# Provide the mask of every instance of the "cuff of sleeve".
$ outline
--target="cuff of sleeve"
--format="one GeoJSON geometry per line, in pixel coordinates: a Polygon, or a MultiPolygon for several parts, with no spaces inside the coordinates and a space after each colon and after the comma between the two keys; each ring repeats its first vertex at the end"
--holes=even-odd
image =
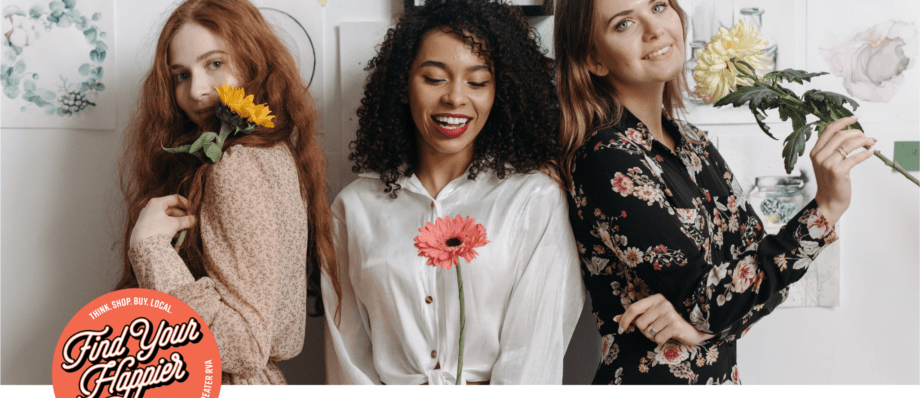
{"type": "Polygon", "coordinates": [[[156,235],[147,238],[133,245],[129,251],[129,258],[138,281],[139,287],[169,293],[184,285],[191,284],[196,281],[181,258],[170,244],[171,238],[167,235],[156,235]]]}
{"type": "Polygon", "coordinates": [[[819,207],[816,201],[812,200],[800,214],[799,221],[807,227],[808,236],[813,239],[818,240],[822,239],[825,240],[825,245],[837,240],[835,228],[831,227],[819,207]]]}

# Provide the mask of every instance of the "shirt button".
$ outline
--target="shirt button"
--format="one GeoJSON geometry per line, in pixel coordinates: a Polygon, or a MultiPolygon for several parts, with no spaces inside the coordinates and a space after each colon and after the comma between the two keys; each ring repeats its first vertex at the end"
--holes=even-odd
{"type": "Polygon", "coordinates": [[[429,304],[433,302],[433,298],[431,296],[427,296],[425,299],[425,302],[429,304]]]}
{"type": "Polygon", "coordinates": [[[432,358],[436,358],[437,356],[437,352],[436,350],[432,350],[431,352],[431,356],[432,358]]]}
{"type": "Polygon", "coordinates": [[[435,206],[434,202],[432,201],[430,204],[431,208],[434,208],[435,206]]]}

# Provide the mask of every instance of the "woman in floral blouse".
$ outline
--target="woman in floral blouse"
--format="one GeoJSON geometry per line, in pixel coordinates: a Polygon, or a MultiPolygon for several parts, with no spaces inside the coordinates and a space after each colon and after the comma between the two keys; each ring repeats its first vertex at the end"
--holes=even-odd
{"type": "Polygon", "coordinates": [[[567,146],[562,168],[569,193],[570,219],[577,241],[585,284],[591,296],[603,345],[602,360],[595,377],[594,384],[739,383],[735,340],[785,299],[790,284],[801,278],[814,258],[837,237],[832,228],[850,204],[850,169],[873,154],[871,149],[848,156],[852,150],[875,143],[857,130],[842,130],[856,120],[848,117],[828,125],[810,153],[818,186],[816,198],[775,235],[767,235],[731,171],[704,132],[676,118],[676,109],[682,108],[685,20],[676,1],[635,0],[571,1],[557,3],[555,40],[562,119],[562,142],[567,146]],[[687,332],[687,321],[696,328],[687,332]]]}

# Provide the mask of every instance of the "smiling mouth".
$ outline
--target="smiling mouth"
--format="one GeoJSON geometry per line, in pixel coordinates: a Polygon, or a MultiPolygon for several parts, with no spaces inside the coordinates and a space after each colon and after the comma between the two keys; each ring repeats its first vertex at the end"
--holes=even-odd
{"type": "Polygon", "coordinates": [[[650,54],[646,55],[643,59],[651,60],[662,56],[668,53],[670,50],[672,46],[668,45],[650,54]]]}
{"type": "Polygon", "coordinates": [[[431,116],[436,128],[447,137],[454,138],[458,137],[464,133],[468,127],[472,118],[462,115],[440,114],[431,116]]]}

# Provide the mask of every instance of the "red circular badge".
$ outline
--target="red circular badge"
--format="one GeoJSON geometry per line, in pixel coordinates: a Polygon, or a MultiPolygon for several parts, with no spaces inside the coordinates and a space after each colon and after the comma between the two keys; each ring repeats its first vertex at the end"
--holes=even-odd
{"type": "Polygon", "coordinates": [[[52,382],[56,398],[103,398],[114,397],[131,398],[188,397],[217,398],[220,389],[221,371],[220,356],[216,342],[208,327],[193,309],[178,299],[165,293],[147,289],[126,289],[105,294],[86,305],[69,322],[58,341],[53,359],[52,382]]]}

